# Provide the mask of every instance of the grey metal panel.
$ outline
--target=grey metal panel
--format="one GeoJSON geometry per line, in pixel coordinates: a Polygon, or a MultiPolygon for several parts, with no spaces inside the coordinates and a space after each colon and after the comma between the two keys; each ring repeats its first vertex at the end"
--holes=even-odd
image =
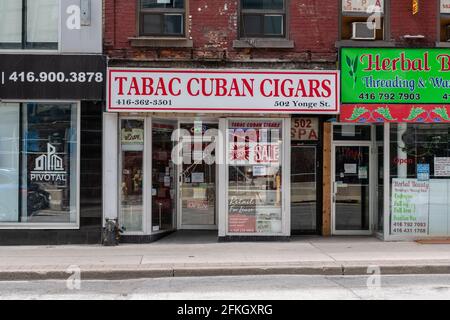
{"type": "Polygon", "coordinates": [[[61,53],[102,53],[102,0],[90,0],[89,9],[90,23],[86,23],[85,17],[82,16],[82,11],[86,6],[86,0],[83,0],[83,8],[82,8],[82,0],[61,0],[61,46],[60,44],[61,53]]]}

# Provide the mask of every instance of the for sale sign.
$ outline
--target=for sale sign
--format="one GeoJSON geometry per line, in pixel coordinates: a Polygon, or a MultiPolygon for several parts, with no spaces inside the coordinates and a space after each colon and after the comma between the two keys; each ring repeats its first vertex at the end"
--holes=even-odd
{"type": "Polygon", "coordinates": [[[249,113],[254,112],[277,113],[317,113],[334,114],[339,112],[339,96],[338,71],[309,71],[239,70],[184,70],[162,69],[133,69],[111,68],[108,71],[108,96],[107,100],[108,111],[187,112],[185,111],[249,113]]]}

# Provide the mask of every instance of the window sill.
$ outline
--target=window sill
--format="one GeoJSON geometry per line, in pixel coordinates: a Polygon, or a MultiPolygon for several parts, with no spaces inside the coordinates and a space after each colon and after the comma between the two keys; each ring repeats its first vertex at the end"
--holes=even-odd
{"type": "Polygon", "coordinates": [[[132,47],[138,47],[161,48],[193,48],[193,41],[185,38],[173,38],[163,37],[159,38],[153,37],[135,37],[133,38],[129,38],[132,47]]]}
{"type": "Polygon", "coordinates": [[[441,48],[450,48],[450,42],[436,42],[436,47],[441,48]]]}
{"type": "Polygon", "coordinates": [[[273,39],[253,38],[246,39],[233,40],[233,48],[241,49],[242,48],[265,48],[286,49],[290,49],[294,48],[294,41],[285,39],[273,39]]]}
{"type": "Polygon", "coordinates": [[[335,42],[335,48],[346,47],[395,47],[395,42],[393,41],[377,40],[342,40],[335,42]]]}

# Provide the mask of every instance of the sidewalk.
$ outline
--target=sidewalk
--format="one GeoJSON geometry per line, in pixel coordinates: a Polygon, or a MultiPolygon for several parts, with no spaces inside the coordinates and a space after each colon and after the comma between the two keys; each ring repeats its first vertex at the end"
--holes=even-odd
{"type": "Polygon", "coordinates": [[[219,275],[295,274],[316,275],[366,275],[368,266],[380,266],[382,274],[409,274],[450,273],[450,245],[426,245],[413,242],[383,242],[375,238],[353,237],[335,237],[331,238],[311,237],[297,237],[288,242],[242,242],[218,243],[214,235],[206,234],[175,233],[153,244],[123,245],[116,247],[88,246],[28,246],[0,247],[0,280],[68,279],[68,266],[80,267],[82,279],[117,279],[219,275]]]}

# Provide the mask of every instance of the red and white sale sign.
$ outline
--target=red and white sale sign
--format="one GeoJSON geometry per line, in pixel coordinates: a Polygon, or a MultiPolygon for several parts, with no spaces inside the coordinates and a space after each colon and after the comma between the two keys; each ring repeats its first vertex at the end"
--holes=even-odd
{"type": "Polygon", "coordinates": [[[116,111],[183,112],[234,112],[244,113],[254,112],[277,113],[313,113],[334,114],[339,113],[339,78],[337,70],[308,71],[254,70],[196,70],[108,68],[108,79],[107,109],[112,112],[116,111]]]}

